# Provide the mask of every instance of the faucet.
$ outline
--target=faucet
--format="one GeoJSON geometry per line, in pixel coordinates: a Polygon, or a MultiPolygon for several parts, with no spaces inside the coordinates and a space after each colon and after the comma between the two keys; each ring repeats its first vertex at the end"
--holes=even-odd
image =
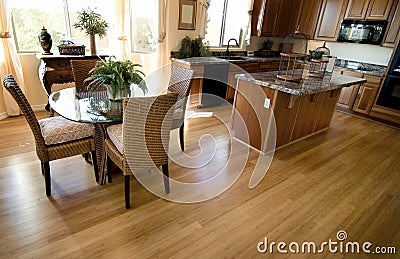
{"type": "Polygon", "coordinates": [[[239,47],[239,45],[236,39],[234,38],[232,38],[228,40],[228,43],[226,51],[226,56],[230,56],[229,48],[230,46],[230,42],[233,40],[236,44],[237,47],[239,47]]]}

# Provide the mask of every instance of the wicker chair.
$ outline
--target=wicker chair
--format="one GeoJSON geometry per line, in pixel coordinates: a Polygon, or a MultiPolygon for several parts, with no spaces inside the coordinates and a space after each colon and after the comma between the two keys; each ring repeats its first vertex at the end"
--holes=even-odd
{"type": "Polygon", "coordinates": [[[147,97],[125,98],[124,103],[123,124],[112,125],[107,128],[107,132],[109,137],[105,142],[105,148],[107,155],[107,165],[110,166],[110,160],[121,169],[124,175],[125,189],[125,205],[128,210],[130,207],[130,177],[134,171],[140,171],[158,166],[162,166],[162,170],[164,175],[164,184],[165,192],[169,194],[168,150],[168,146],[173,115],[174,106],[176,102],[178,93],[169,93],[155,97],[147,97]]]}
{"type": "Polygon", "coordinates": [[[172,66],[171,76],[168,87],[168,92],[176,92],[179,94],[175,112],[174,113],[173,121],[171,129],[175,129],[179,128],[180,146],[182,151],[184,151],[184,125],[185,113],[187,102],[188,97],[193,80],[194,71],[189,69],[184,68],[179,66],[172,66]]]}
{"type": "Polygon", "coordinates": [[[72,60],[70,61],[74,78],[76,90],[77,93],[83,93],[88,91],[87,87],[88,87],[89,82],[85,82],[84,80],[90,76],[90,71],[95,67],[97,62],[101,60],[99,59],[91,59],[83,60],[75,59],[77,60],[72,60]]]}
{"type": "Polygon", "coordinates": [[[25,96],[14,79],[12,75],[7,75],[3,81],[3,85],[10,93],[18,104],[28,123],[33,133],[36,144],[36,152],[38,157],[41,162],[42,173],[45,177],[46,195],[51,195],[51,190],[50,167],[49,162],[55,160],[91,152],[96,180],[98,181],[98,168],[96,159],[94,137],[94,127],[90,124],[75,122],[65,119],[61,116],[46,118],[38,121],[30,105],[25,96]]]}

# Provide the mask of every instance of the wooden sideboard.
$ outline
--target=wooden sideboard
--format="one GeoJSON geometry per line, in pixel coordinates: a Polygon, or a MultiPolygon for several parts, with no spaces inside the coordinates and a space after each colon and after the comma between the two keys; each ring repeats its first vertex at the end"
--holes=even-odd
{"type": "MultiPolygon", "coordinates": [[[[47,93],[47,94],[51,94],[51,88],[53,84],[70,83],[74,81],[70,60],[81,59],[99,59],[99,57],[104,59],[108,55],[92,56],[66,55],[45,55],[39,54],[35,56],[40,59],[39,74],[39,78],[41,82],[47,93]]],[[[46,105],[46,110],[49,110],[49,104],[46,105]]]]}

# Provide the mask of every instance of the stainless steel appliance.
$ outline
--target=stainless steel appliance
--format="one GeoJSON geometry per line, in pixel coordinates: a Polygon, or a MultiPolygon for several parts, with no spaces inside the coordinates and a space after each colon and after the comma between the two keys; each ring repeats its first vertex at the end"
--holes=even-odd
{"type": "Polygon", "coordinates": [[[386,21],[381,21],[359,20],[343,20],[340,29],[337,41],[340,42],[349,42],[367,44],[374,44],[379,45],[383,38],[386,27],[388,22],[386,21]]]}
{"type": "Polygon", "coordinates": [[[400,44],[395,53],[394,57],[390,66],[386,77],[380,93],[377,100],[377,104],[383,106],[395,109],[400,110],[400,44]]]}

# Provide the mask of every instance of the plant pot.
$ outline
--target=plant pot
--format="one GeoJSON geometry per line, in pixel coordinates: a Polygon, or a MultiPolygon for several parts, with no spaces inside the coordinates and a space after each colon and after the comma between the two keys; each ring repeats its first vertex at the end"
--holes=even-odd
{"type": "Polygon", "coordinates": [[[116,87],[106,86],[108,98],[111,101],[123,102],[121,101],[126,97],[130,97],[131,93],[131,91],[124,87],[116,87]]]}

